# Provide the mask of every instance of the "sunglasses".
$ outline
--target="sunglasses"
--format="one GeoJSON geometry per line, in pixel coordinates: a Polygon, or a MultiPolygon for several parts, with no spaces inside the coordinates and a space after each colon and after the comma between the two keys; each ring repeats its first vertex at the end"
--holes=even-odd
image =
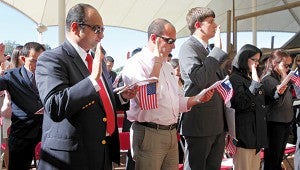
{"type": "Polygon", "coordinates": [[[159,35],[155,35],[158,37],[162,38],[166,43],[171,44],[175,43],[176,39],[164,37],[159,35]]]}
{"type": "Polygon", "coordinates": [[[103,33],[105,29],[106,28],[96,25],[91,25],[83,23],[79,23],[78,25],[87,26],[93,30],[95,34],[103,33]]]}

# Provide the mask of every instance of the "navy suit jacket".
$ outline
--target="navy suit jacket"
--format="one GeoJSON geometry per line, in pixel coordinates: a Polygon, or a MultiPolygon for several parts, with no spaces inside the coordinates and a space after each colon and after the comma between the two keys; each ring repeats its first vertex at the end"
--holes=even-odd
{"type": "MultiPolygon", "coordinates": [[[[55,158],[64,164],[66,168],[82,167],[84,169],[103,169],[103,165],[107,160],[120,163],[120,154],[118,132],[117,124],[115,120],[116,130],[110,138],[106,137],[106,127],[104,107],[98,93],[95,89],[91,81],[88,77],[90,74],[85,64],[75,50],[67,40],[62,45],[52,50],[44,52],[38,59],[36,73],[36,79],[39,92],[45,108],[43,127],[42,146],[43,152],[50,157],[55,158]],[[109,148],[109,157],[108,154],[107,148],[109,148]]],[[[103,65],[103,77],[113,105],[116,111],[116,103],[114,95],[112,91],[111,85],[107,84],[105,65],[103,65]]],[[[49,165],[43,165],[42,169],[46,169],[55,164],[49,165]]]]}
{"type": "Polygon", "coordinates": [[[43,107],[42,103],[39,97],[38,93],[35,89],[27,74],[27,72],[24,66],[20,67],[22,68],[17,68],[8,70],[4,75],[0,77],[0,91],[7,90],[10,94],[12,102],[12,109],[13,113],[11,118],[12,122],[11,128],[10,135],[17,137],[24,138],[41,138],[41,132],[42,122],[43,116],[34,114],[36,112],[43,107]]]}

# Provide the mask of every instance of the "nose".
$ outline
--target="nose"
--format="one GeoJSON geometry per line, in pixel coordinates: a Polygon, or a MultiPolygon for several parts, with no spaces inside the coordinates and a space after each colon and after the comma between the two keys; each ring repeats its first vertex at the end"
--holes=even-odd
{"type": "Polygon", "coordinates": [[[100,40],[104,38],[104,32],[101,32],[96,35],[100,38],[100,40]]]}
{"type": "Polygon", "coordinates": [[[171,48],[174,49],[175,47],[175,41],[172,45],[171,43],[171,48]]]}

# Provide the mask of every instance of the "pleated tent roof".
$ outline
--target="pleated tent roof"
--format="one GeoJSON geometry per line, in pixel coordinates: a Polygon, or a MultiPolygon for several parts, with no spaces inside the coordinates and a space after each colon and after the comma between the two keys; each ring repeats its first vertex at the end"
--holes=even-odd
{"type": "MultiPolygon", "coordinates": [[[[222,32],[226,32],[227,26],[227,11],[232,9],[234,0],[87,0],[83,1],[73,0],[65,0],[65,13],[75,4],[80,2],[90,4],[98,9],[103,18],[105,26],[110,26],[133,29],[146,32],[151,21],[156,18],[166,18],[174,24],[177,30],[177,38],[189,36],[189,31],[186,26],[185,16],[190,8],[200,6],[205,6],[214,10],[216,15],[216,23],[221,24],[222,32]]],[[[300,13],[299,0],[256,0],[255,10],[251,7],[254,0],[235,0],[235,16],[240,16],[256,11],[264,10],[280,6],[291,3],[298,3],[295,7],[268,14],[262,15],[257,17],[257,31],[263,31],[296,32],[300,31],[300,13]]],[[[58,15],[59,3],[64,0],[0,0],[2,2],[14,8],[22,13],[38,25],[41,23],[46,26],[57,26],[60,20],[64,22],[65,18],[58,15]]],[[[252,27],[251,19],[238,21],[237,31],[251,31],[252,27]]]]}

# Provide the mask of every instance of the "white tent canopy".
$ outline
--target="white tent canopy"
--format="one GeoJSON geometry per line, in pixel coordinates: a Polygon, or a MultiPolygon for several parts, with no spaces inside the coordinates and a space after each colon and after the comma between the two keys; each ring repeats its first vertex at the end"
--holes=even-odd
{"type": "Polygon", "coordinates": [[[299,0],[87,0],[83,1],[69,0],[0,0],[2,2],[12,7],[21,12],[38,25],[53,26],[59,25],[59,30],[60,34],[64,34],[64,23],[66,12],[70,8],[75,4],[81,2],[90,4],[98,9],[103,18],[104,24],[107,26],[112,26],[132,29],[146,32],[149,24],[154,18],[166,18],[174,24],[177,30],[177,38],[189,36],[189,31],[186,26],[186,22],[185,17],[188,10],[193,7],[200,6],[205,6],[214,10],[216,14],[216,23],[221,24],[222,32],[232,31],[234,27],[230,23],[228,27],[227,21],[233,23],[234,17],[243,16],[247,14],[261,11],[254,23],[251,18],[243,20],[239,20],[237,23],[237,31],[268,31],[292,32],[295,33],[300,30],[300,4],[299,0]],[[263,14],[269,9],[283,6],[292,4],[289,9],[279,10],[273,13],[263,14]],[[228,10],[232,11],[230,15],[226,14],[228,10]],[[228,21],[229,16],[233,17],[228,21]],[[235,10],[232,9],[234,5],[235,10]]]}

